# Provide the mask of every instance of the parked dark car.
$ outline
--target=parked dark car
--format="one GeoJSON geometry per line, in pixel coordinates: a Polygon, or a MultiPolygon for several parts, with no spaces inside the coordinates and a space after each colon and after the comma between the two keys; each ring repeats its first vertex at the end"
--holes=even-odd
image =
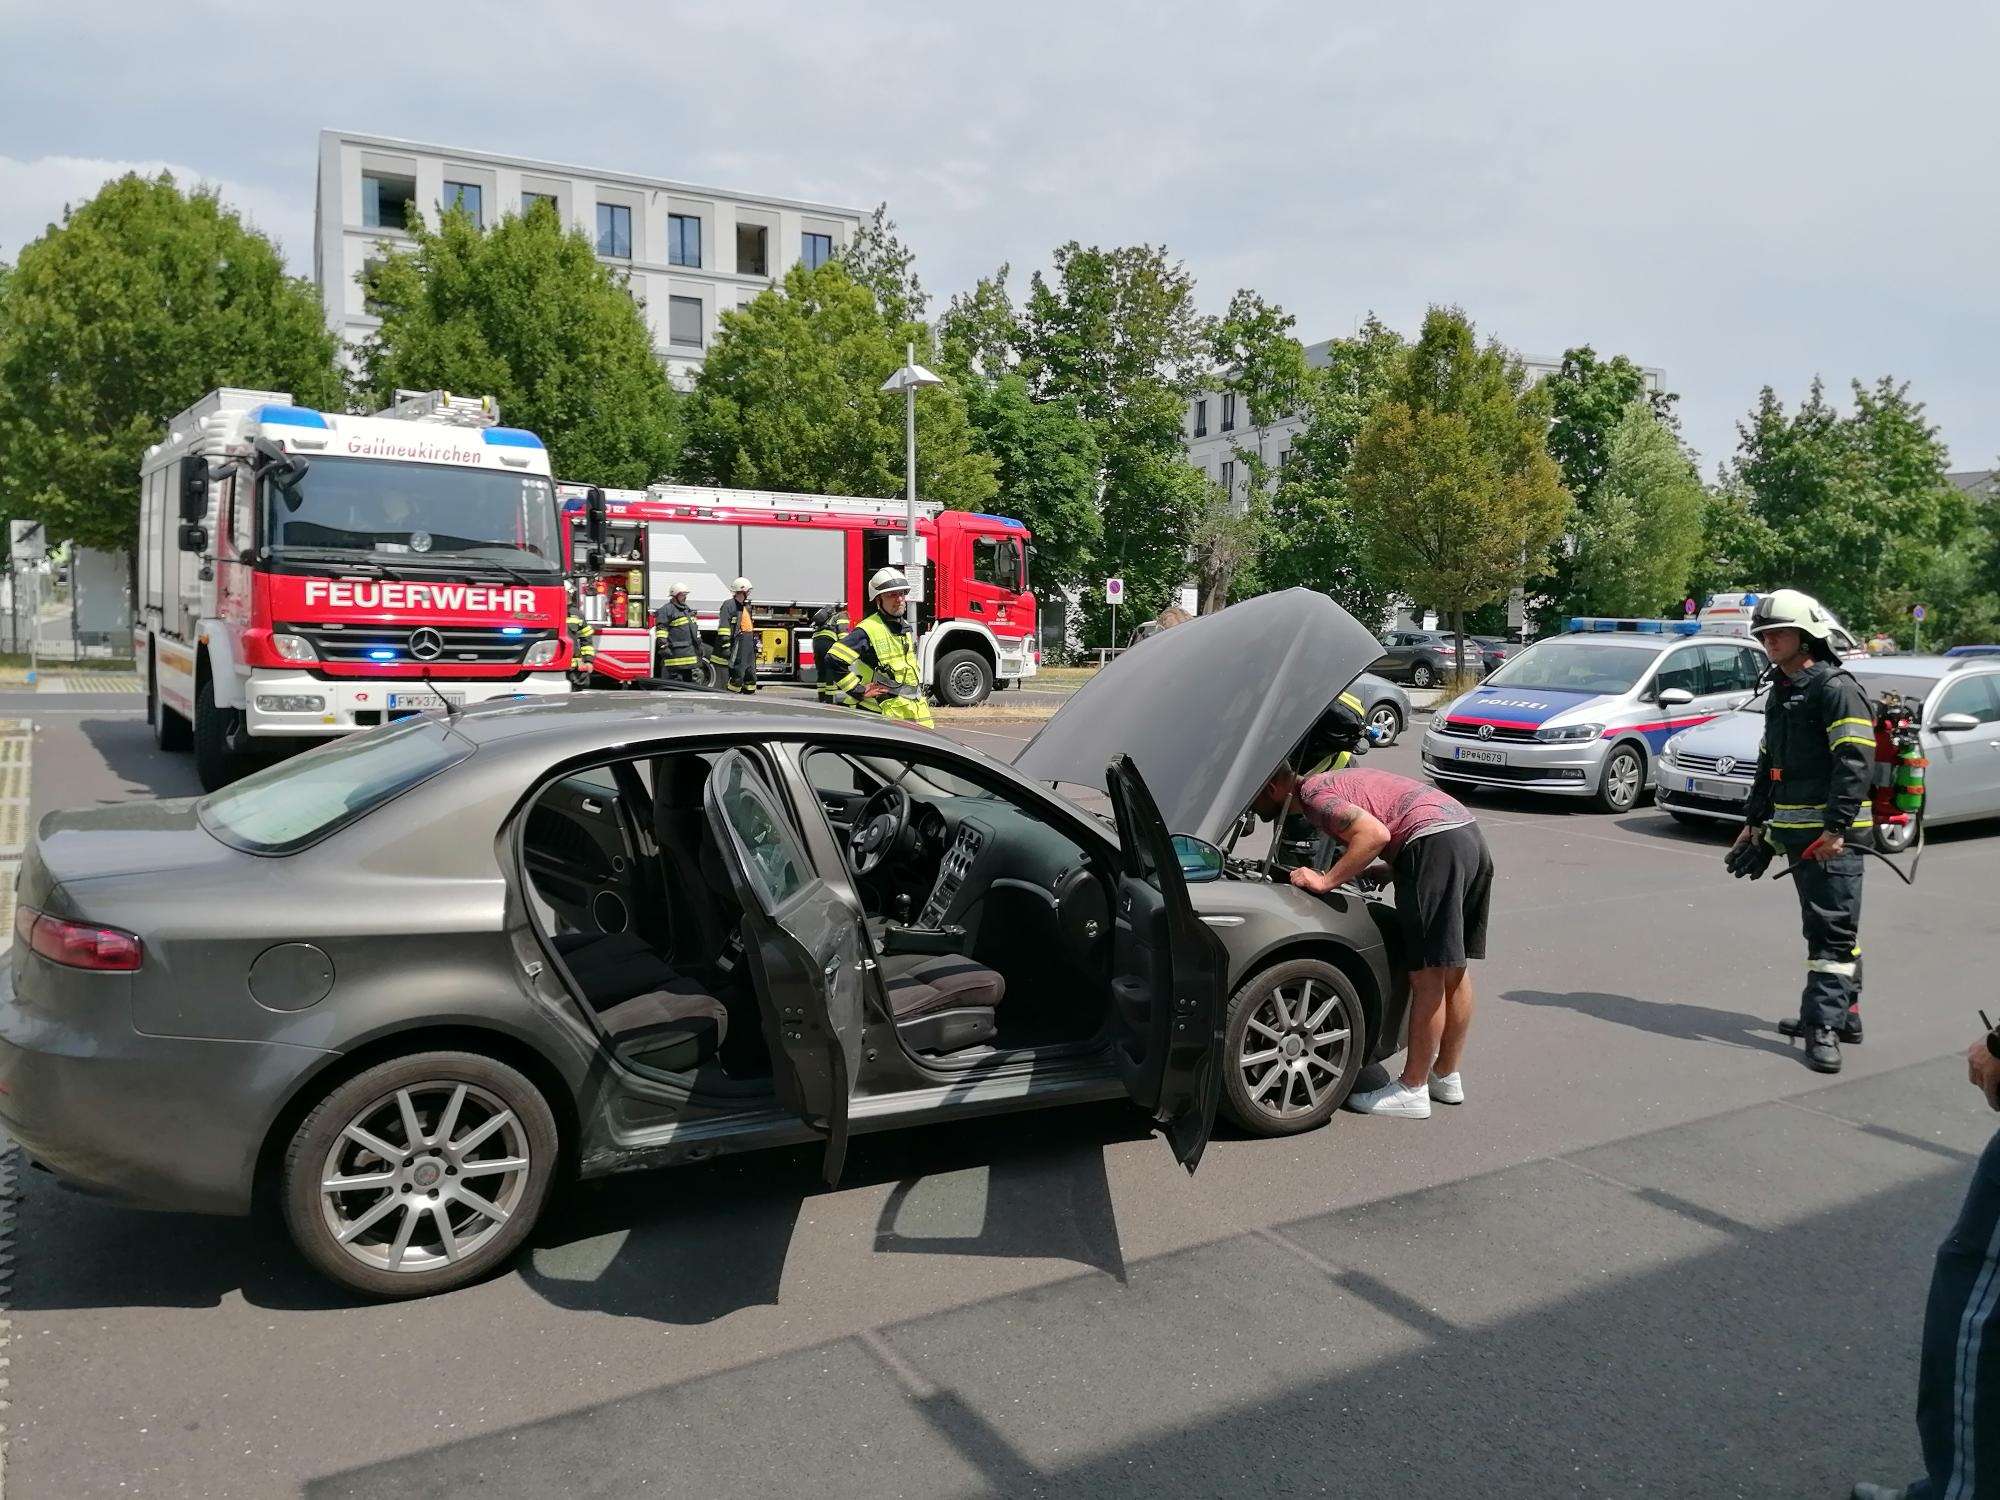
{"type": "Polygon", "coordinates": [[[1489,673],[1526,648],[1523,643],[1509,640],[1504,637],[1482,635],[1468,638],[1478,643],[1482,664],[1482,670],[1489,673]]]}
{"type": "Polygon", "coordinates": [[[1253,797],[1377,650],[1373,637],[1324,596],[1302,589],[1252,600],[1173,631],[1175,650],[1146,643],[1095,675],[1009,767],[924,730],[829,709],[686,690],[493,703],[371,730],[283,762],[207,797],[51,813],[21,858],[16,945],[0,980],[0,1121],[32,1160],[97,1194],[169,1210],[232,1213],[276,1205],[304,1257],[339,1283],[378,1297],[434,1293],[491,1271],[522,1245],[560,1167],[588,1176],[815,1141],[837,1180],[851,1133],[1124,1096],[1146,1111],[1190,1171],[1201,1157],[1218,1103],[1251,1132],[1284,1135],[1325,1123],[1367,1064],[1399,1045],[1408,994],[1388,908],[1352,889],[1314,898],[1234,848],[1253,797]]]}
{"type": "Polygon", "coordinates": [[[1409,630],[1389,632],[1380,639],[1382,654],[1371,664],[1369,671],[1393,681],[1405,681],[1421,689],[1437,685],[1458,670],[1476,674],[1483,673],[1483,663],[1479,646],[1471,637],[1466,638],[1464,657],[1459,656],[1455,637],[1442,632],[1409,630]]]}

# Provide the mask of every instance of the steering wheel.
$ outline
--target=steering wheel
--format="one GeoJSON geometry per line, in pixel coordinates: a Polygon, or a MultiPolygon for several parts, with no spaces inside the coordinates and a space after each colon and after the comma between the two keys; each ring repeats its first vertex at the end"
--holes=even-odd
{"type": "Polygon", "coordinates": [[[850,871],[857,877],[871,875],[884,864],[903,837],[910,818],[911,804],[908,794],[895,784],[881,786],[863,804],[847,840],[846,855],[850,871]]]}

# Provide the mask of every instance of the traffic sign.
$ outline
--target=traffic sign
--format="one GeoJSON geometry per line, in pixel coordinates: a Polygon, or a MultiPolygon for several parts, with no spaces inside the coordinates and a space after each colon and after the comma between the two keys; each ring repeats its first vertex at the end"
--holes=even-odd
{"type": "Polygon", "coordinates": [[[1917,622],[1922,623],[1927,617],[1925,605],[1919,604],[1912,607],[1911,614],[1913,619],[1917,622]]]}
{"type": "Polygon", "coordinates": [[[1694,598],[1689,597],[1684,600],[1684,614],[1691,616],[1697,613],[1697,603],[1694,598]]]}
{"type": "Polygon", "coordinates": [[[10,521],[10,556],[16,563],[34,563],[42,561],[46,555],[47,545],[43,522],[19,519],[10,521]]]}
{"type": "Polygon", "coordinates": [[[1112,577],[1106,579],[1105,588],[1106,604],[1115,605],[1122,603],[1124,587],[1122,578],[1112,577]]]}

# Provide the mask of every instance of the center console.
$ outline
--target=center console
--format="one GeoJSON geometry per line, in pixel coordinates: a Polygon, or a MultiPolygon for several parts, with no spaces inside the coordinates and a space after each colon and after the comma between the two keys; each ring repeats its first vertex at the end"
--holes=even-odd
{"type": "Polygon", "coordinates": [[[963,884],[990,836],[990,831],[969,818],[961,822],[954,840],[942,858],[936,882],[916,924],[921,928],[940,928],[944,926],[963,884]]]}

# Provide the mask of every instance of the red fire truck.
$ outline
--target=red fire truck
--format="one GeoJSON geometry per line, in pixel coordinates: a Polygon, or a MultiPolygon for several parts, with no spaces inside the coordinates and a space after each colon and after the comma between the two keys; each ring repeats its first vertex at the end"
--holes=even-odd
{"type": "Polygon", "coordinates": [[[212,790],[242,771],[244,753],[323,739],[399,717],[501,696],[569,691],[561,528],[547,451],[532,433],[499,426],[491,399],[399,391],[397,405],[369,417],[298,408],[284,392],[221,389],[179,414],[142,462],[134,657],[146,675],[149,718],[162,749],[194,749],[201,783],[212,790]]]}
{"type": "Polygon", "coordinates": [[[759,677],[776,680],[813,680],[812,617],[823,606],[845,604],[856,621],[866,609],[866,579],[878,568],[892,564],[912,573],[920,611],[920,663],[925,682],[939,701],[957,706],[980,702],[997,686],[1034,676],[1039,664],[1035,600],[1028,587],[1029,533],[1019,520],[919,504],[917,558],[904,558],[906,502],[890,499],[821,496],[660,484],[645,490],[606,490],[601,540],[590,537],[586,485],[559,485],[582,617],[595,628],[591,682],[606,687],[649,677],[652,671],[651,618],[675,581],[682,582],[705,632],[711,632],[736,576],[749,577],[760,632],[759,677]]]}

